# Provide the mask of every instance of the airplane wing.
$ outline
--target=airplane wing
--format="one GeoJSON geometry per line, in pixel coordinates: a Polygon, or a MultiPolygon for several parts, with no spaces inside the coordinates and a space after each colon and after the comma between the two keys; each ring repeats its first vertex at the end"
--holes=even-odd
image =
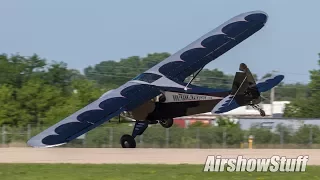
{"type": "Polygon", "coordinates": [[[254,11],[250,12],[244,13],[233,18],[214,29],[171,56],[166,59],[145,72],[157,74],[166,77],[169,79],[176,81],[182,81],[193,73],[202,68],[207,64],[213,60],[214,60],[261,29],[265,24],[267,20],[267,14],[261,11],[254,11]]]}
{"type": "Polygon", "coordinates": [[[31,138],[27,143],[29,146],[38,147],[52,147],[61,145],[66,143],[72,140],[85,133],[109,120],[124,111],[129,111],[140,105],[146,101],[160,94],[159,90],[149,85],[140,84],[128,81],[130,82],[125,84],[114,90],[112,90],[105,94],[95,101],[80,110],[54,125],[37,135],[31,138]]]}

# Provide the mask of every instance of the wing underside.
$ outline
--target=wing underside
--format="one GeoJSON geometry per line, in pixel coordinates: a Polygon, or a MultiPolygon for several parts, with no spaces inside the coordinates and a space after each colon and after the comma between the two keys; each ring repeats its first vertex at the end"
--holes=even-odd
{"type": "Polygon", "coordinates": [[[30,139],[27,144],[34,147],[51,147],[61,145],[66,143],[72,140],[85,133],[109,120],[124,111],[129,111],[140,105],[146,101],[160,94],[159,90],[154,87],[148,85],[144,85],[131,83],[126,83],[126,84],[118,88],[107,94],[83,108],[37,135],[30,139]]]}

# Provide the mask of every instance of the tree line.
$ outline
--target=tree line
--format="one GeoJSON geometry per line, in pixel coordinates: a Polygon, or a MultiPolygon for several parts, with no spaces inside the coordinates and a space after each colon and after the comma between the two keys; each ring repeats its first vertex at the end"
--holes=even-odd
{"type": "MultiPolygon", "coordinates": [[[[304,96],[299,96],[288,105],[286,107],[284,112],[286,117],[308,118],[320,118],[320,104],[319,106],[320,100],[320,68],[318,67],[318,69],[316,69],[310,70],[310,82],[307,86],[308,88],[304,96]]],[[[320,54],[319,52],[319,56],[318,65],[319,67],[320,65],[320,54]]]]}
{"type": "MultiPolygon", "coordinates": [[[[103,61],[98,64],[84,68],[84,75],[80,71],[68,67],[66,63],[57,61],[49,61],[40,57],[36,54],[27,57],[16,54],[11,55],[3,54],[0,55],[0,124],[6,124],[14,126],[24,126],[27,124],[45,125],[52,124],[64,118],[98,98],[105,92],[111,89],[116,88],[171,55],[168,53],[154,53],[149,54],[145,57],[132,56],[118,61],[113,60],[103,61]]],[[[316,90],[320,88],[319,69],[310,71],[311,82],[307,85],[301,84],[281,84],[277,87],[276,94],[276,100],[287,100],[294,102],[286,108],[286,116],[291,117],[319,117],[319,107],[320,93],[316,90]]],[[[204,86],[219,88],[231,88],[234,75],[226,74],[217,69],[210,70],[205,68],[198,76],[194,83],[204,86]]]]}

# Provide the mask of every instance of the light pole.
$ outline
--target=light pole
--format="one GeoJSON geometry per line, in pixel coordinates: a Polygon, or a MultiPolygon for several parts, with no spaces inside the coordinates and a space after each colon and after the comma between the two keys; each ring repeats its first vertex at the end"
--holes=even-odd
{"type": "Polygon", "coordinates": [[[271,90],[270,95],[270,105],[271,117],[273,118],[274,117],[273,114],[273,108],[274,96],[275,92],[275,88],[274,86],[271,90]]]}
{"type": "MultiPolygon", "coordinates": [[[[273,114],[274,110],[274,103],[273,105],[275,94],[275,88],[278,86],[276,86],[272,88],[270,92],[270,111],[272,119],[274,116],[273,117],[274,112],[273,114]]],[[[280,71],[277,71],[273,70],[272,73],[277,73],[280,71]]]]}

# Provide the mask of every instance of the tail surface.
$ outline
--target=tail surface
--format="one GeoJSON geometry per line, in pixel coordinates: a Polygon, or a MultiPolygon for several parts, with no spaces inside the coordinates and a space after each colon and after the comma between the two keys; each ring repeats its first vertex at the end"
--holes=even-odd
{"type": "Polygon", "coordinates": [[[241,63],[239,70],[244,72],[236,72],[236,74],[233,83],[231,92],[228,96],[223,99],[213,108],[211,112],[217,114],[224,113],[237,108],[241,106],[250,105],[256,105],[260,103],[262,99],[261,94],[262,93],[270,90],[277,85],[284,79],[284,75],[274,75],[270,77],[265,78],[257,82],[256,83],[249,69],[244,63],[241,63]]]}

